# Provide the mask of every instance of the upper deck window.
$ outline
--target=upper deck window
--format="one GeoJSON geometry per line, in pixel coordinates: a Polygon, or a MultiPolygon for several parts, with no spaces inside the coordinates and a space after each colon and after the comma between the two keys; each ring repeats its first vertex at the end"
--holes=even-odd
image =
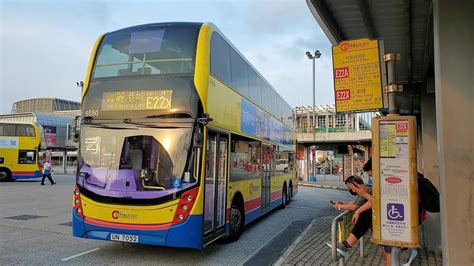
{"type": "Polygon", "coordinates": [[[0,136],[22,136],[35,137],[35,130],[33,126],[25,124],[17,124],[19,125],[11,124],[0,124],[0,136]]]}
{"type": "Polygon", "coordinates": [[[194,60],[196,48],[198,29],[178,26],[150,26],[145,28],[135,28],[127,29],[107,34],[102,41],[98,53],[95,63],[93,73],[93,78],[98,78],[122,76],[148,75],[171,74],[192,74],[194,70],[194,60]]]}

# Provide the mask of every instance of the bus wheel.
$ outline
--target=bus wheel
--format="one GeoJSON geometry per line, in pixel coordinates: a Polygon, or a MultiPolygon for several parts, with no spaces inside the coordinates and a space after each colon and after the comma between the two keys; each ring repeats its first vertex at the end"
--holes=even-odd
{"type": "Polygon", "coordinates": [[[288,197],[287,193],[286,184],[283,186],[282,195],[282,203],[280,207],[282,209],[286,208],[286,206],[288,202],[287,195],[288,197]]]}
{"type": "Polygon", "coordinates": [[[293,197],[293,187],[291,183],[290,182],[289,191],[288,200],[290,203],[293,197]]]}
{"type": "Polygon", "coordinates": [[[4,168],[0,168],[0,182],[12,181],[11,180],[11,173],[8,169],[4,168]]]}
{"type": "Polygon", "coordinates": [[[232,242],[238,240],[243,231],[244,223],[244,219],[243,206],[240,206],[240,204],[235,204],[233,203],[231,207],[230,214],[230,219],[229,223],[230,229],[230,233],[228,237],[225,238],[226,242],[232,242]]]}

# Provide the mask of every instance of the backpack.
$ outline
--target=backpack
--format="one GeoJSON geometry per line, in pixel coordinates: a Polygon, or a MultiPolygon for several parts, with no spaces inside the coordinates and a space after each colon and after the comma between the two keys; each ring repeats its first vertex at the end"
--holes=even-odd
{"type": "Polygon", "coordinates": [[[431,183],[429,179],[425,178],[422,174],[418,174],[418,191],[423,209],[424,209],[429,212],[435,213],[440,212],[439,192],[435,186],[431,183]]]}

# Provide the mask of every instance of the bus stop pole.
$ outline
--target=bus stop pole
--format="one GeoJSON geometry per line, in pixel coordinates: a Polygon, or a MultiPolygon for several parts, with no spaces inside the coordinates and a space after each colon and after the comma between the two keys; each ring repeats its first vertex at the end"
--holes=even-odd
{"type": "MultiPolygon", "coordinates": [[[[386,91],[388,95],[389,110],[389,114],[398,114],[397,99],[397,93],[400,87],[396,85],[396,70],[395,65],[396,61],[400,59],[400,55],[391,53],[384,56],[384,60],[387,65],[387,82],[388,86],[386,86],[386,91]]],[[[400,265],[400,247],[392,247],[391,254],[391,265],[396,266],[400,265]]]]}

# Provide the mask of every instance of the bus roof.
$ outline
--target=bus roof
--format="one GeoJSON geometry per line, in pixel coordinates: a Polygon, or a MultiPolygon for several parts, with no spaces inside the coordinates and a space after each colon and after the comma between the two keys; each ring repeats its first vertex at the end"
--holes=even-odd
{"type": "Polygon", "coordinates": [[[203,23],[195,22],[162,22],[160,23],[153,23],[137,25],[120,29],[111,32],[107,32],[106,34],[110,34],[118,32],[127,30],[140,29],[152,27],[169,26],[187,27],[194,28],[199,28],[201,27],[203,23]]]}

